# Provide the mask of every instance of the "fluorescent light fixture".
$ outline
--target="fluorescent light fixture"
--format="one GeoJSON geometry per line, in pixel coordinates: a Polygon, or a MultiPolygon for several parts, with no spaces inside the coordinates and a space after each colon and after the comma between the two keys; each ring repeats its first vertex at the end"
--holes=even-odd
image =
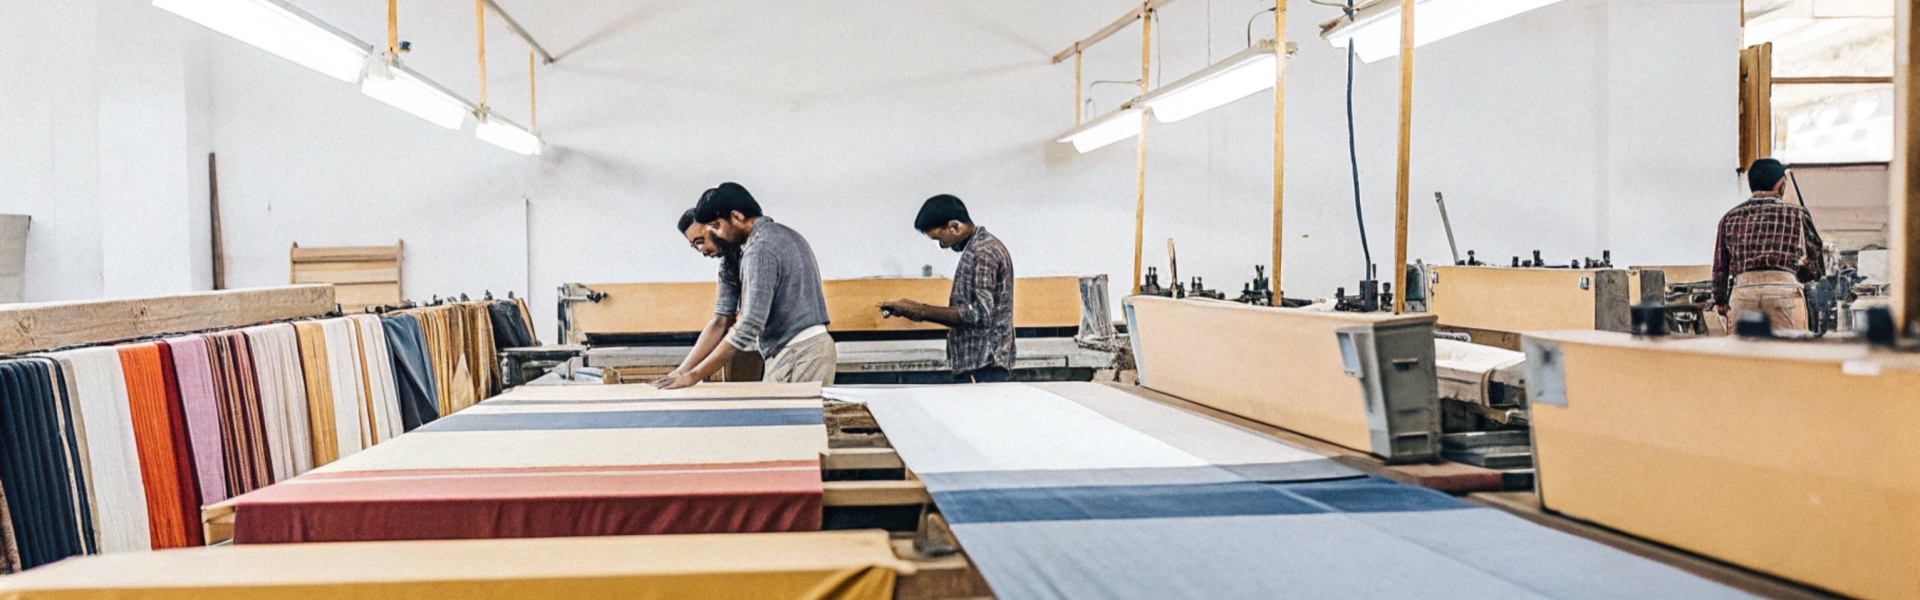
{"type": "Polygon", "coordinates": [[[387,62],[383,57],[373,57],[367,63],[366,74],[362,82],[362,92],[370,97],[447,129],[458,129],[463,125],[465,117],[474,111],[470,104],[400,64],[387,62]]]}
{"type": "Polygon", "coordinates": [[[1072,143],[1078,152],[1084,154],[1125,139],[1139,135],[1143,126],[1143,109],[1133,108],[1130,102],[1128,106],[1086,122],[1068,131],[1055,141],[1063,143],[1072,143]]]}
{"type": "Polygon", "coordinates": [[[540,138],[526,129],[497,116],[489,114],[486,119],[482,120],[476,129],[476,136],[482,140],[513,152],[529,156],[540,154],[542,145],[540,138]]]}
{"type": "MultiPolygon", "coordinates": [[[[1414,44],[1420,46],[1561,1],[1557,0],[1418,0],[1414,44]]],[[[1351,20],[1343,17],[1321,35],[1335,47],[1346,48],[1351,45],[1360,59],[1369,63],[1398,55],[1400,51],[1401,2],[1397,0],[1378,0],[1361,8],[1351,20]]]]}
{"type": "Polygon", "coordinates": [[[278,56],[351,84],[360,77],[370,46],[279,0],[154,0],[153,5],[278,56]]]}
{"type": "Polygon", "coordinates": [[[1264,40],[1254,46],[1170,84],[1164,85],[1141,97],[1136,103],[1149,109],[1159,122],[1172,123],[1274,87],[1276,83],[1278,63],[1274,40],[1264,40]]]}

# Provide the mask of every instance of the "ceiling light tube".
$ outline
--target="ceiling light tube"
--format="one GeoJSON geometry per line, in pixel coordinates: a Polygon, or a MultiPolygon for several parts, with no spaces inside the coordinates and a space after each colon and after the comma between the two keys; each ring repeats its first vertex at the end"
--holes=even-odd
{"type": "Polygon", "coordinates": [[[1254,46],[1170,84],[1163,85],[1141,97],[1136,103],[1148,109],[1160,123],[1173,123],[1271,88],[1276,84],[1278,61],[1273,40],[1263,40],[1254,46]]]}
{"type": "Polygon", "coordinates": [[[1115,111],[1088,121],[1064,133],[1056,141],[1062,143],[1072,143],[1078,152],[1084,154],[1117,142],[1139,135],[1142,128],[1143,109],[1135,108],[1130,104],[1115,111]]]}
{"type": "Polygon", "coordinates": [[[374,57],[367,62],[366,74],[362,82],[362,92],[370,97],[447,129],[460,129],[467,115],[476,111],[471,104],[400,64],[390,63],[382,57],[374,57]]]}
{"type": "MultiPolygon", "coordinates": [[[[1420,46],[1561,1],[1557,0],[1418,0],[1414,46],[1420,46]]],[[[1379,0],[1359,9],[1353,18],[1341,17],[1321,35],[1336,48],[1352,47],[1361,60],[1369,63],[1399,55],[1400,49],[1400,2],[1392,0],[1379,0]]]]}
{"type": "Polygon", "coordinates": [[[475,131],[477,138],[510,151],[529,156],[541,154],[542,142],[539,137],[527,129],[495,115],[488,114],[479,124],[475,131]]]}
{"type": "Polygon", "coordinates": [[[154,0],[153,6],[165,10],[283,58],[348,83],[356,82],[361,75],[364,63],[371,50],[370,46],[280,0],[154,0]]]}

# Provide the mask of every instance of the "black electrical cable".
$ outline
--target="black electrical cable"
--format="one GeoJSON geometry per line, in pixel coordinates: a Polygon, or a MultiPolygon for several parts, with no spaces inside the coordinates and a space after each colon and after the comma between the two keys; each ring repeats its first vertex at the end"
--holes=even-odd
{"type": "MultiPolygon", "coordinates": [[[[1346,103],[1347,126],[1349,137],[1349,147],[1355,210],[1365,263],[1363,280],[1370,280],[1373,275],[1373,267],[1362,205],[1362,198],[1358,165],[1353,102],[1354,88],[1353,80],[1355,51],[1354,45],[1350,39],[1347,50],[1346,103]]],[[[1353,20],[1355,12],[1352,0],[1348,0],[1344,9],[1349,20],[1353,20]]]]}

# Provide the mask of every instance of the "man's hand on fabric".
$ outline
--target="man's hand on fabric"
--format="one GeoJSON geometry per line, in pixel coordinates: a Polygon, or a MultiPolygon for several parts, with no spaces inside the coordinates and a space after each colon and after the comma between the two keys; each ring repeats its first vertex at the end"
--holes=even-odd
{"type": "Polygon", "coordinates": [[[681,374],[669,380],[666,380],[664,384],[656,384],[656,387],[665,390],[681,389],[691,387],[699,383],[699,379],[690,374],[681,374]]]}

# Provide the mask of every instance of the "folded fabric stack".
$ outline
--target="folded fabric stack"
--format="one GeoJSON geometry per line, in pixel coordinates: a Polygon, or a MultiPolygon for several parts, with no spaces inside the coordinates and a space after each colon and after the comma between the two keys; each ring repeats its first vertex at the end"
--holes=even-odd
{"type": "Polygon", "coordinates": [[[498,383],[490,361],[477,358],[493,351],[492,305],[519,306],[512,301],[446,310],[466,316],[443,323],[446,339],[485,340],[459,352],[431,353],[416,316],[354,316],[265,325],[99,347],[80,348],[0,361],[0,573],[35,567],[73,555],[197,546],[204,543],[200,507],[268,486],[364,450],[438,418],[443,405],[434,375],[441,371],[465,373],[468,393],[482,393],[498,383]]]}
{"type": "Polygon", "coordinates": [[[644,385],[523,387],[436,421],[394,441],[317,469],[282,485],[271,486],[234,499],[234,540],[237,544],[697,533],[744,533],[818,530],[822,519],[823,493],[818,456],[827,444],[818,385],[714,384],[667,392],[644,385]]]}
{"type": "Polygon", "coordinates": [[[890,389],[831,388],[829,397],[867,403],[906,464],[924,482],[961,544],[999,598],[1727,598],[1747,595],[1667,566],[1433,491],[1360,475],[1293,446],[1097,384],[1002,384],[890,389]]]}

